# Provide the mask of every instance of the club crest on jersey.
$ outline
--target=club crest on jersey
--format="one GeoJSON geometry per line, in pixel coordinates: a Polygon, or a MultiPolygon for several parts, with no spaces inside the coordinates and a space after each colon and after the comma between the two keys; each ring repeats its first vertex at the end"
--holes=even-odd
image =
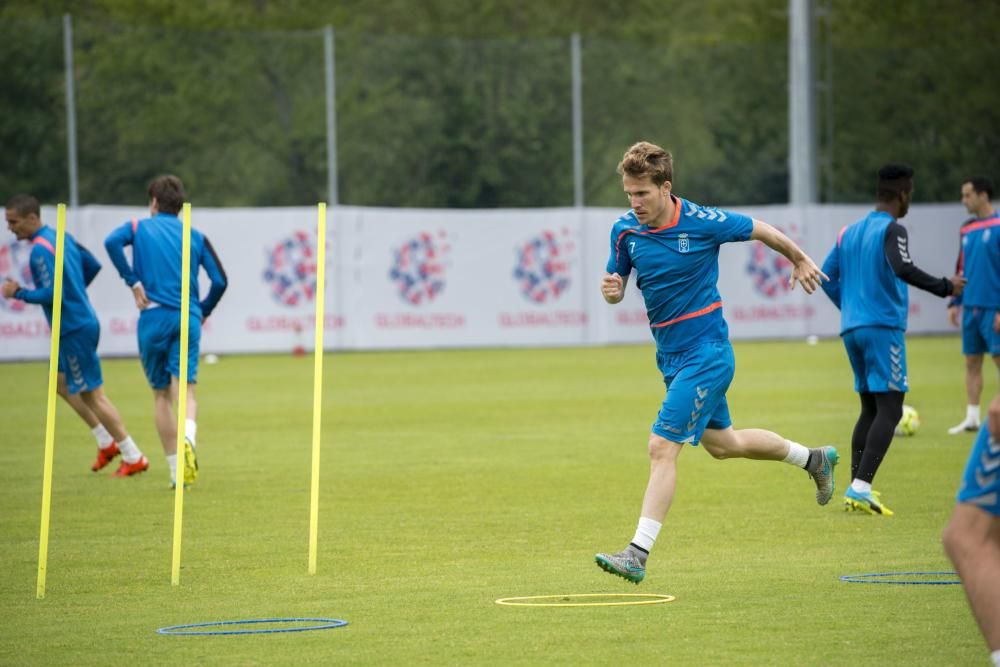
{"type": "Polygon", "coordinates": [[[683,233],[678,236],[678,248],[679,252],[684,253],[688,253],[690,249],[688,235],[689,234],[683,233]]]}

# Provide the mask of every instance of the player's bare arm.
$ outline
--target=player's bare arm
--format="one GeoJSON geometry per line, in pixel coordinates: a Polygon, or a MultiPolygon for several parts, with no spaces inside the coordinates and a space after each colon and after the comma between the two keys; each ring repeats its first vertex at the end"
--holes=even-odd
{"type": "Polygon", "coordinates": [[[0,290],[5,298],[11,299],[20,287],[18,283],[12,279],[9,278],[4,281],[0,290]]]}
{"type": "Polygon", "coordinates": [[[820,285],[821,280],[830,280],[820,269],[814,261],[793,241],[779,230],[765,222],[754,219],[751,239],[760,241],[775,251],[780,253],[792,262],[793,270],[789,282],[793,289],[797,281],[808,294],[812,294],[820,285]]]}
{"type": "Polygon", "coordinates": [[[610,274],[606,273],[602,279],[601,290],[603,296],[607,303],[612,304],[617,304],[624,298],[625,288],[627,283],[628,277],[621,277],[618,273],[610,274]]]}
{"type": "Polygon", "coordinates": [[[952,326],[956,327],[960,327],[960,322],[959,317],[960,311],[958,306],[949,306],[947,310],[948,314],[949,320],[952,326]]]}
{"type": "Polygon", "coordinates": [[[137,282],[131,287],[136,305],[138,309],[142,310],[149,306],[150,302],[146,294],[143,286],[141,282],[137,282]]]}

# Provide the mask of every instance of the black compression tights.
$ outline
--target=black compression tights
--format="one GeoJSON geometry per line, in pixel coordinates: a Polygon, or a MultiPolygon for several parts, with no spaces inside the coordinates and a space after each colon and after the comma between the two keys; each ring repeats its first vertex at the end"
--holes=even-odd
{"type": "Polygon", "coordinates": [[[872,482],[887,452],[893,437],[895,428],[901,418],[903,402],[905,394],[898,392],[860,394],[861,411],[852,436],[852,479],[859,479],[868,483],[872,482]]]}

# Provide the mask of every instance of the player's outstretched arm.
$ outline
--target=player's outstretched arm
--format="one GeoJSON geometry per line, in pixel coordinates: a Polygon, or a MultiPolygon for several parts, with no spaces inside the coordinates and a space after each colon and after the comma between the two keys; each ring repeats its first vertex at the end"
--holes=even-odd
{"type": "Polygon", "coordinates": [[[812,294],[821,284],[823,280],[829,280],[816,264],[797,244],[784,234],[766,222],[754,219],[751,239],[760,241],[772,249],[780,253],[792,262],[793,269],[789,283],[793,289],[797,281],[808,294],[812,294]]]}
{"type": "Polygon", "coordinates": [[[601,293],[608,304],[618,304],[624,297],[628,276],[623,277],[617,273],[610,274],[605,273],[601,286],[601,293]]]}
{"type": "Polygon", "coordinates": [[[905,282],[913,286],[941,297],[951,296],[960,298],[967,280],[959,274],[950,277],[935,277],[925,272],[915,265],[909,254],[908,247],[908,235],[906,229],[897,222],[892,222],[887,226],[884,240],[883,251],[890,266],[896,275],[905,282]]]}

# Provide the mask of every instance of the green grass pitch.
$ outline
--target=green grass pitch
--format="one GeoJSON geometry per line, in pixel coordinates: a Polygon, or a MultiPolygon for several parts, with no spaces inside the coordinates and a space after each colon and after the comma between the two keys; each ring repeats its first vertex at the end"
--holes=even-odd
{"type": "MultiPolygon", "coordinates": [[[[663,394],[650,345],[628,347],[330,354],[325,362],[318,574],[307,575],[312,389],[312,360],[287,356],[233,356],[201,368],[199,433],[201,478],[186,496],[181,586],[170,586],[173,495],[152,420],[152,401],[136,359],[105,361],[106,388],[153,465],[146,475],[124,480],[90,472],[93,438],[65,404],[58,405],[47,597],[35,599],[46,389],[45,363],[0,365],[0,596],[0,665],[520,664],[973,665],[989,659],[960,587],[842,584],[840,574],[951,569],[939,541],[973,437],[945,434],[964,413],[963,364],[957,337],[910,339],[908,403],[917,407],[924,423],[915,438],[897,438],[875,484],[897,516],[887,519],[843,513],[839,501],[849,477],[849,436],[857,410],[851,375],[840,341],[737,343],[737,373],[728,398],[736,427],[765,427],[806,444],[836,443],[843,455],[833,502],[820,509],[806,474],[781,463],[714,460],[698,447],[681,455],[678,494],[639,588],[605,574],[592,563],[595,551],[621,548],[632,536],[647,475],[646,438],[663,394]],[[225,620],[308,616],[347,619],[346,628],[314,632],[228,637],[167,637],[154,634],[162,626],[225,620]],[[655,606],[552,609],[497,606],[500,597],[614,592],[671,594],[677,601],[655,606]]],[[[986,397],[996,391],[996,375],[987,371],[986,397]]]]}

